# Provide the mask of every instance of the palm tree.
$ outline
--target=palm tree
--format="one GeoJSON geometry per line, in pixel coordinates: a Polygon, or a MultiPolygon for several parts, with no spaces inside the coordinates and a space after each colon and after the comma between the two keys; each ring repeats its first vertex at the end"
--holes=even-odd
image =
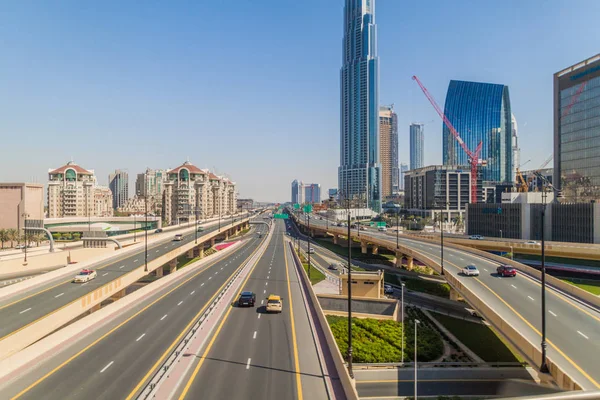
{"type": "Polygon", "coordinates": [[[0,238],[1,246],[2,250],[4,247],[4,243],[9,240],[8,237],[8,231],[5,229],[0,229],[0,238]]]}
{"type": "Polygon", "coordinates": [[[464,227],[464,221],[462,215],[463,214],[459,214],[459,215],[456,219],[456,230],[458,231],[462,231],[464,227]]]}
{"type": "Polygon", "coordinates": [[[18,242],[19,238],[19,231],[16,229],[12,228],[7,230],[7,236],[8,234],[7,240],[10,240],[11,244],[11,247],[14,247],[14,241],[17,240],[18,242]]]}

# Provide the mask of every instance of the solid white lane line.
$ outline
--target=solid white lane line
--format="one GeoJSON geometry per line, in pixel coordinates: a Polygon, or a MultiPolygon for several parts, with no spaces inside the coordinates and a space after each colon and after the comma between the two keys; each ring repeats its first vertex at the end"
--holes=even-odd
{"type": "Polygon", "coordinates": [[[180,301],[177,305],[178,306],[182,304],[183,302],[184,301],[180,301]]]}
{"type": "Polygon", "coordinates": [[[581,332],[579,331],[576,332],[586,339],[588,339],[590,338],[581,332]]]}
{"type": "Polygon", "coordinates": [[[193,295],[195,292],[195,290],[191,292],[190,295],[193,295]]]}
{"type": "Polygon", "coordinates": [[[202,286],[206,283],[202,283],[201,286],[202,286]]]}
{"type": "Polygon", "coordinates": [[[514,285],[512,284],[511,283],[511,287],[515,288],[516,289],[518,288],[514,285]]]}
{"type": "Polygon", "coordinates": [[[101,276],[105,276],[108,275],[108,271],[107,273],[105,273],[101,276]]]}
{"type": "Polygon", "coordinates": [[[29,309],[26,309],[20,312],[20,314],[22,314],[29,311],[30,309],[31,311],[31,308],[27,308],[29,309]]]}
{"type": "Polygon", "coordinates": [[[134,263],[138,261],[138,259],[136,259],[133,261],[134,263]]]}
{"type": "Polygon", "coordinates": [[[118,268],[121,269],[125,267],[124,265],[123,265],[118,268]]]}
{"type": "Polygon", "coordinates": [[[254,331],[253,338],[254,339],[256,339],[257,333],[257,331],[254,331]]]}
{"type": "Polygon", "coordinates": [[[247,365],[246,364],[246,369],[249,369],[250,367],[251,358],[248,358],[247,365]]]}
{"type": "Polygon", "coordinates": [[[142,339],[145,335],[145,333],[144,333],[136,339],[136,342],[142,339]]]}
{"type": "Polygon", "coordinates": [[[101,373],[102,373],[110,367],[114,362],[115,361],[112,361],[104,367],[100,372],[101,373]]]}
{"type": "Polygon", "coordinates": [[[65,292],[61,293],[55,296],[55,298],[57,298],[65,294],[63,293],[65,292]]]}
{"type": "Polygon", "coordinates": [[[528,296],[529,299],[534,300],[534,298],[530,296],[528,296]]]}
{"type": "Polygon", "coordinates": [[[547,311],[555,317],[557,317],[557,315],[553,312],[550,310],[547,311]]]}
{"type": "Polygon", "coordinates": [[[163,320],[167,317],[167,314],[165,314],[160,320],[162,321],[163,320]]]}

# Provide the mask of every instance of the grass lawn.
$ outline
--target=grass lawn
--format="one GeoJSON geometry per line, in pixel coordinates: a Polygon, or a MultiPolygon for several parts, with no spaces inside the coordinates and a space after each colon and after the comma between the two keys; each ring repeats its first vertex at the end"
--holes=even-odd
{"type": "MultiPolygon", "coordinates": [[[[389,320],[363,319],[353,318],[353,361],[359,363],[372,363],[395,362],[401,361],[401,336],[403,332],[402,323],[389,320]]],[[[443,352],[443,344],[440,335],[434,329],[424,326],[419,328],[418,337],[418,361],[431,361],[441,356],[443,352]]],[[[326,316],[341,354],[345,357],[347,353],[347,336],[348,318],[339,316],[326,316]]],[[[414,343],[413,324],[409,322],[406,326],[408,330],[405,335],[405,361],[411,361],[414,354],[414,343]]]]}
{"type": "MultiPolygon", "coordinates": [[[[444,298],[449,298],[450,294],[450,286],[445,283],[438,283],[418,278],[404,278],[403,281],[406,285],[406,289],[433,295],[444,298]]],[[[400,276],[385,272],[384,275],[385,282],[397,285],[400,285],[400,276]]]]}
{"type": "Polygon", "coordinates": [[[485,361],[490,362],[522,362],[521,357],[512,353],[511,351],[494,331],[494,330],[485,325],[471,322],[435,313],[433,313],[434,318],[447,328],[452,334],[466,346],[485,361]]]}
{"type": "Polygon", "coordinates": [[[583,279],[571,278],[559,277],[559,279],[576,286],[591,293],[595,295],[600,295],[600,281],[587,280],[583,279]]]}
{"type": "Polygon", "coordinates": [[[300,255],[300,256],[303,266],[309,277],[311,284],[314,285],[320,282],[326,278],[324,274],[318,269],[314,267],[314,266],[310,268],[310,274],[309,272],[308,263],[306,259],[305,259],[303,255],[300,255]]]}
{"type": "MultiPolygon", "coordinates": [[[[377,255],[369,254],[362,254],[359,247],[354,248],[353,246],[352,251],[352,258],[360,261],[372,263],[390,264],[390,260],[394,258],[394,256],[388,259],[388,255],[376,254],[377,255]]],[[[320,245],[325,248],[343,257],[347,257],[348,252],[347,247],[343,247],[339,245],[336,245],[330,240],[315,238],[314,240],[320,245]]]]}

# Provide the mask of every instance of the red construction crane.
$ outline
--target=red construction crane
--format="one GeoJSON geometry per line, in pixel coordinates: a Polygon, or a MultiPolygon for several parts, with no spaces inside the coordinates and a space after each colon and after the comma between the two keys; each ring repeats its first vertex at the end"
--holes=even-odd
{"type": "Polygon", "coordinates": [[[579,88],[575,94],[572,98],[570,103],[569,104],[565,109],[561,117],[564,117],[569,114],[569,112],[581,95],[588,81],[586,81],[581,84],[579,88]]]}
{"type": "Polygon", "coordinates": [[[479,165],[486,165],[485,161],[479,159],[482,147],[482,141],[480,141],[474,153],[470,150],[464,142],[456,130],[437,104],[435,100],[425,87],[415,75],[411,78],[416,81],[425,95],[454,137],[458,142],[469,158],[468,161],[471,167],[471,203],[477,203],[477,185],[478,169],[479,165]]]}

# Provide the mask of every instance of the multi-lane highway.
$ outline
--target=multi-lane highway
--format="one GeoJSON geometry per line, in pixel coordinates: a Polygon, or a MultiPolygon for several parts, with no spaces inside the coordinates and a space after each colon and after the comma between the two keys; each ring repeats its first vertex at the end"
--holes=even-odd
{"type": "Polygon", "coordinates": [[[256,292],[257,302],[256,308],[230,308],[198,362],[180,394],[180,399],[239,399],[243,398],[260,399],[323,399],[328,398],[324,376],[317,354],[317,350],[300,290],[300,285],[293,264],[292,254],[285,240],[285,225],[278,220],[273,239],[243,286],[242,290],[256,292]],[[270,294],[283,296],[283,311],[279,314],[265,314],[266,297],[270,294]]]}
{"type": "MultiPolygon", "coordinates": [[[[145,254],[143,248],[133,253],[129,253],[116,261],[105,262],[94,268],[97,272],[97,278],[88,283],[80,284],[72,283],[72,276],[55,281],[29,291],[25,291],[15,296],[0,302],[0,340],[19,331],[39,319],[81,297],[137,268],[144,266],[145,260],[145,254]]],[[[194,231],[185,234],[182,241],[172,241],[174,233],[166,235],[162,240],[148,246],[148,258],[149,262],[178,247],[196,240],[194,231]]],[[[198,237],[219,229],[215,225],[206,228],[204,232],[198,233],[198,237]]],[[[222,230],[228,226],[224,224],[222,230]]]]}
{"type": "MultiPolygon", "coordinates": [[[[493,307],[503,320],[509,322],[531,342],[536,344],[541,342],[541,286],[538,280],[519,274],[514,278],[501,278],[496,273],[497,262],[460,250],[444,247],[444,264],[446,272],[453,275],[482,300],[493,307]],[[463,277],[460,271],[469,264],[475,264],[482,274],[478,277],[463,277]]],[[[600,312],[569,297],[554,289],[548,289],[546,299],[546,308],[548,356],[570,374],[585,389],[600,389],[600,368],[598,368],[598,357],[600,357],[600,312]]],[[[400,244],[410,247],[439,262],[441,246],[400,236],[400,244]]],[[[367,234],[385,240],[395,247],[396,238],[370,229],[367,234]]],[[[311,226],[317,225],[323,227],[325,222],[312,218],[311,226]]]]}
{"type": "MultiPolygon", "coordinates": [[[[0,388],[0,398],[13,399],[112,399],[133,398],[144,384],[189,328],[222,289],[229,279],[251,255],[265,238],[254,235],[234,251],[218,261],[213,261],[196,271],[182,282],[176,281],[152,294],[150,298],[62,350],[45,362],[39,364],[23,375],[0,388]]],[[[229,382],[230,376],[223,376],[224,381],[229,382]]],[[[265,227],[259,227],[258,230],[266,231],[265,227]]]]}

